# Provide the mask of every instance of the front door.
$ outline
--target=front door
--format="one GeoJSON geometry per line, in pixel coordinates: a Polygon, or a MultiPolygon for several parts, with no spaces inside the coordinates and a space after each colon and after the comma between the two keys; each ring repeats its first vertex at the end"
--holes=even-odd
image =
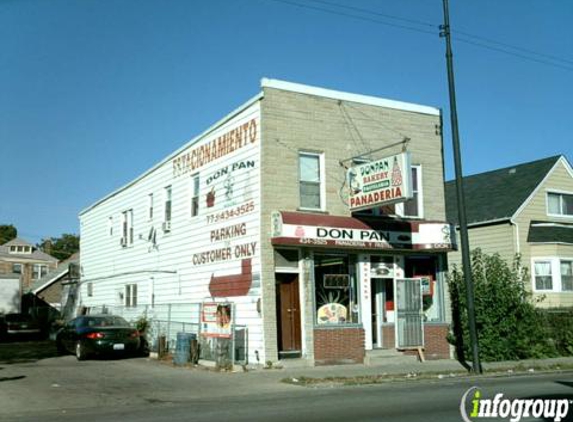
{"type": "Polygon", "coordinates": [[[409,279],[396,279],[395,295],[396,301],[396,324],[395,328],[397,349],[407,349],[420,347],[424,347],[423,318],[423,313],[421,287],[421,280],[417,278],[409,279]]]}
{"type": "Polygon", "coordinates": [[[279,353],[281,357],[296,356],[300,356],[301,348],[301,327],[300,310],[299,287],[298,274],[276,274],[277,306],[278,341],[279,353]]]}

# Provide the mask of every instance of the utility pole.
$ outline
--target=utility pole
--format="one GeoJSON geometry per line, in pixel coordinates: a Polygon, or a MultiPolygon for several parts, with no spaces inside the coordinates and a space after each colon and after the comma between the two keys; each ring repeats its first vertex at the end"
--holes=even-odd
{"type": "Polygon", "coordinates": [[[446,57],[448,77],[452,139],[454,154],[456,188],[459,226],[460,230],[463,274],[466,286],[468,320],[472,354],[472,371],[477,374],[482,372],[481,365],[479,358],[479,350],[475,319],[474,292],[471,268],[467,224],[465,202],[463,184],[463,177],[460,146],[457,116],[453,63],[453,57],[451,43],[448,0],[443,0],[444,24],[440,26],[441,31],[440,36],[445,37],[446,43],[446,57]]]}

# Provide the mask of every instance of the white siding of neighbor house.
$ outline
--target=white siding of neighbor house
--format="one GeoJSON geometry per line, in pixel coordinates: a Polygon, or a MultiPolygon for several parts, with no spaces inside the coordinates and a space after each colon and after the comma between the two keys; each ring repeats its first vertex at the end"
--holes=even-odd
{"type": "MultiPolygon", "coordinates": [[[[260,145],[261,141],[260,106],[257,100],[189,144],[138,179],[95,204],[80,215],[81,235],[81,266],[82,272],[81,305],[86,307],[121,306],[123,301],[120,296],[127,284],[137,283],[137,306],[154,305],[156,310],[165,309],[164,305],[200,303],[210,297],[209,284],[212,275],[219,276],[240,274],[242,258],[252,258],[253,283],[247,296],[229,298],[236,306],[235,324],[248,326],[250,361],[254,361],[254,352],[258,349],[260,358],[264,360],[262,321],[257,309],[257,302],[260,298],[260,252],[261,244],[260,221],[260,145]],[[256,123],[256,140],[192,171],[175,176],[173,160],[254,119],[256,123]],[[193,263],[194,254],[210,251],[230,246],[233,259],[201,264],[193,263]],[[131,209],[133,214],[134,242],[125,248],[120,245],[122,234],[122,212],[131,209]],[[247,233],[220,241],[210,239],[212,230],[231,226],[245,222],[247,233]],[[163,233],[165,189],[170,184],[172,188],[171,233],[163,233]],[[253,200],[254,210],[239,216],[233,215],[223,221],[213,221],[207,218],[222,212],[233,210],[253,200]],[[200,174],[199,216],[191,218],[192,175],[200,174]],[[231,182],[224,175],[207,184],[208,178],[238,162],[255,164],[231,171],[231,182]],[[257,244],[248,256],[236,257],[234,250],[238,245],[257,244]],[[206,194],[213,188],[215,192],[215,205],[207,209],[206,194]],[[148,219],[149,194],[153,194],[154,212],[152,221],[148,219]],[[225,182],[233,184],[232,199],[225,198],[225,182]],[[156,246],[148,239],[151,228],[156,229],[156,246]],[[87,297],[87,282],[93,283],[93,296],[87,297]],[[113,220],[113,234],[109,234],[110,216],[113,220]]],[[[177,312],[181,322],[198,322],[197,306],[190,306],[188,314],[177,312]]]]}

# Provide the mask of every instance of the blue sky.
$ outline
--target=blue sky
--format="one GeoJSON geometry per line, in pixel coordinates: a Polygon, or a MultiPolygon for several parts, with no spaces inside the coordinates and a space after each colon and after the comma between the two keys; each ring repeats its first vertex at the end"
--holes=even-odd
{"type": "MultiPolygon", "coordinates": [[[[447,179],[453,178],[444,42],[435,29],[443,20],[441,0],[180,0],[0,0],[0,224],[15,224],[21,237],[36,242],[45,237],[78,232],[78,212],[137,176],[258,92],[261,78],[267,77],[439,107],[444,110],[447,179]]],[[[471,174],[562,153],[573,161],[572,119],[573,91],[573,2],[566,0],[541,1],[537,0],[450,0],[456,82],[464,174],[471,174]],[[493,44],[480,38],[464,36],[461,32],[507,44],[493,44]]]]}

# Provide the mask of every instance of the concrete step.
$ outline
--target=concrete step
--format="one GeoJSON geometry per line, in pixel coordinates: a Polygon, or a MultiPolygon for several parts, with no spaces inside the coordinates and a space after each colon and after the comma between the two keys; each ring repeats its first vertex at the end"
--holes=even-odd
{"type": "Polygon", "coordinates": [[[405,355],[401,352],[394,349],[374,349],[372,350],[366,351],[366,356],[371,358],[374,359],[381,359],[388,358],[401,357],[405,355]]]}

